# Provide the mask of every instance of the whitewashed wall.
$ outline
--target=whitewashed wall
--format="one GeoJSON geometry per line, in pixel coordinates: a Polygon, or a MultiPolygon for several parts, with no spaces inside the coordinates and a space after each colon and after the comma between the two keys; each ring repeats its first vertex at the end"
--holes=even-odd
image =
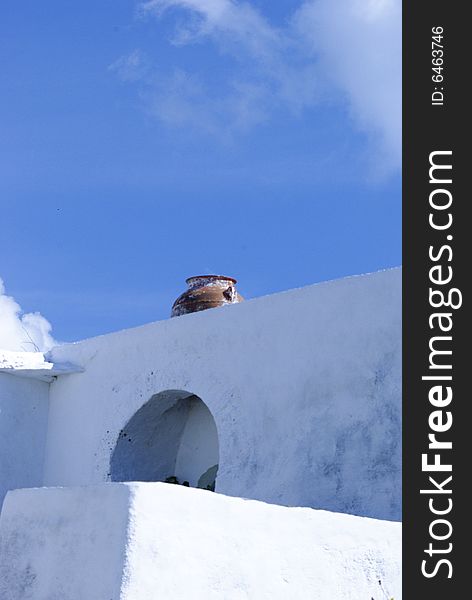
{"type": "Polygon", "coordinates": [[[303,508],[288,508],[160,483],[102,485],[79,488],[58,488],[18,490],[8,494],[0,520],[0,599],[5,600],[183,600],[242,600],[370,600],[401,599],[401,524],[303,508]]]}
{"type": "Polygon", "coordinates": [[[6,492],[11,489],[41,485],[43,480],[43,466],[48,414],[48,383],[28,378],[22,378],[0,373],[0,508],[6,492]]]}
{"type": "Polygon", "coordinates": [[[220,459],[216,490],[224,494],[247,497],[278,504],[307,506],[386,519],[400,519],[401,475],[401,273],[399,269],[323,283],[230,306],[171,319],[53,349],[51,357],[55,362],[70,362],[86,369],[82,374],[62,375],[50,385],[50,408],[44,484],[49,485],[81,485],[108,481],[111,455],[120,431],[131,417],[153,395],[164,390],[185,390],[199,396],[208,406],[216,422],[219,438],[220,459]]]}

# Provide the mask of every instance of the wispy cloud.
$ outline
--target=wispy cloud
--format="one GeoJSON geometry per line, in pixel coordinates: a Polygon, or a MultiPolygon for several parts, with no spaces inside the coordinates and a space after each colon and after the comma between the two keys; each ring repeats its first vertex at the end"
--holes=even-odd
{"type": "Polygon", "coordinates": [[[122,81],[127,82],[131,82],[138,81],[146,77],[149,66],[145,55],[140,50],[136,49],[129,54],[121,57],[112,64],[109,68],[109,71],[116,72],[122,81]]]}
{"type": "Polygon", "coordinates": [[[215,135],[230,135],[248,130],[284,111],[295,116],[317,109],[321,104],[338,102],[348,108],[354,129],[367,133],[375,150],[390,166],[398,167],[401,154],[401,8],[399,0],[304,0],[283,27],[276,27],[249,3],[232,0],[150,0],[139,4],[139,15],[161,19],[166,15],[175,19],[174,33],[170,43],[181,47],[208,41],[213,45],[215,52],[231,61],[231,68],[225,68],[216,85],[204,64],[197,72],[189,72],[173,64],[167,73],[152,66],[152,60],[137,50],[114,63],[111,68],[117,72],[123,81],[139,81],[146,111],[167,125],[198,129],[215,135]]]}
{"type": "Polygon", "coordinates": [[[196,129],[226,140],[236,132],[244,132],[268,119],[267,92],[265,87],[249,81],[234,81],[229,83],[224,94],[213,95],[204,81],[198,74],[190,73],[182,69],[175,69],[171,75],[156,78],[150,86],[142,90],[141,95],[147,112],[167,125],[190,129],[196,129]]]}
{"type": "Polygon", "coordinates": [[[20,306],[13,297],[6,295],[3,281],[0,277],[0,348],[5,350],[22,351],[47,351],[58,343],[51,337],[51,324],[39,313],[23,313],[20,306]]]}
{"type": "Polygon", "coordinates": [[[382,152],[383,159],[397,167],[401,160],[401,5],[399,0],[314,0],[304,3],[294,16],[293,23],[308,51],[318,58],[320,71],[344,97],[349,107],[353,122],[356,127],[372,136],[376,148],[382,152]]]}

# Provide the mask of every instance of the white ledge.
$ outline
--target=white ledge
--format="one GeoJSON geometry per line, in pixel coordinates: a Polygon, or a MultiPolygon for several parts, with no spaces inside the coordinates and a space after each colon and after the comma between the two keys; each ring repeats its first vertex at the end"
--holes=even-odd
{"type": "Polygon", "coordinates": [[[49,362],[41,352],[17,352],[4,350],[0,350],[0,373],[4,373],[17,376],[31,378],[43,381],[51,382],[55,376],[81,372],[85,369],[69,363],[59,363],[49,362]]]}

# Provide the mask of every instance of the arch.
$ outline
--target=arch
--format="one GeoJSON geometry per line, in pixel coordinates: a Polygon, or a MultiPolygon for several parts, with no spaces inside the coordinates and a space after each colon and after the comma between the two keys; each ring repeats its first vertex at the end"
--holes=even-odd
{"type": "Polygon", "coordinates": [[[214,489],[219,459],[219,449],[217,429],[212,415],[205,403],[197,395],[181,390],[166,390],[152,396],[131,418],[119,434],[110,462],[111,481],[170,481],[206,489],[214,489]]]}

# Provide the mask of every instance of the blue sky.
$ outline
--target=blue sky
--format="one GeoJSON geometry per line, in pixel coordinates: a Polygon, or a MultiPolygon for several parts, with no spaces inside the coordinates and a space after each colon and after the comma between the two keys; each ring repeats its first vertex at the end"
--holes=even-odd
{"type": "Polygon", "coordinates": [[[0,105],[0,274],[7,291],[26,312],[38,311],[52,323],[54,338],[69,341],[168,317],[172,301],[185,289],[185,277],[212,271],[237,277],[241,293],[249,298],[338,277],[395,266],[401,264],[400,81],[400,12],[396,0],[286,0],[240,3],[227,0],[160,0],[143,3],[130,0],[56,1],[25,1],[4,6],[0,27],[2,66],[0,105]]]}

